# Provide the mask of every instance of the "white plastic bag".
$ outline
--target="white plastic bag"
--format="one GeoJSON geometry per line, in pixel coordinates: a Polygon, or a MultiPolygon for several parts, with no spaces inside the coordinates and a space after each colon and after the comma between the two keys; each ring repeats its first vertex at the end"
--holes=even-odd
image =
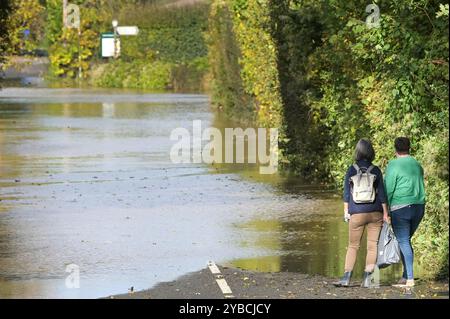
{"type": "Polygon", "coordinates": [[[378,245],[377,266],[380,268],[385,268],[393,264],[399,263],[401,260],[400,250],[399,245],[391,226],[389,223],[384,222],[380,235],[378,245]]]}

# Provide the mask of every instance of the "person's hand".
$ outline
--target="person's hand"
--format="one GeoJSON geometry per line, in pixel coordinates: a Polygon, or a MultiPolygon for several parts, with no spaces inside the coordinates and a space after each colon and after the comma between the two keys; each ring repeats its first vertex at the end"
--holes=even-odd
{"type": "Polygon", "coordinates": [[[388,223],[389,225],[391,222],[390,218],[387,212],[386,212],[384,213],[383,214],[383,218],[384,222],[388,223]]]}
{"type": "Polygon", "coordinates": [[[351,216],[348,212],[349,211],[344,211],[344,221],[348,222],[349,221],[351,216]]]}

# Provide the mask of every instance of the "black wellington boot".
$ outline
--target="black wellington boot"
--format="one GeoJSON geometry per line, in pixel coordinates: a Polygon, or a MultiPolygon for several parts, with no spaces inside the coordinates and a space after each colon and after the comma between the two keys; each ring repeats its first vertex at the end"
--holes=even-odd
{"type": "Polygon", "coordinates": [[[342,278],[337,282],[333,283],[336,287],[349,287],[350,283],[350,279],[352,275],[352,274],[351,270],[350,272],[345,272],[342,278]]]}
{"type": "Polygon", "coordinates": [[[363,288],[370,288],[372,279],[372,272],[364,272],[363,280],[361,286],[363,288]]]}

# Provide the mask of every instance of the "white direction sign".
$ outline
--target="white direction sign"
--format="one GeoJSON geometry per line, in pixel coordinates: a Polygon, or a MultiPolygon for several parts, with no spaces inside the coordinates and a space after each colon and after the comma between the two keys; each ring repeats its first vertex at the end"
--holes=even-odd
{"type": "Polygon", "coordinates": [[[118,26],[117,29],[117,33],[122,36],[126,36],[128,35],[132,36],[133,35],[137,35],[139,32],[139,30],[137,26],[118,26]]]}

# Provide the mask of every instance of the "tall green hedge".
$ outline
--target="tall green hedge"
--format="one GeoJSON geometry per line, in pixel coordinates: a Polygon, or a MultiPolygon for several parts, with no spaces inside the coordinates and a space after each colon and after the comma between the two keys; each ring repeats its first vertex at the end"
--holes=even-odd
{"type": "Polygon", "coordinates": [[[140,31],[137,37],[121,37],[121,58],[117,61],[109,61],[99,76],[95,76],[95,83],[100,86],[151,89],[165,89],[169,88],[179,91],[202,91],[204,87],[204,79],[208,69],[207,48],[204,37],[208,26],[208,18],[209,4],[205,2],[200,2],[195,4],[179,7],[175,6],[169,7],[151,4],[139,4],[131,3],[122,7],[117,15],[120,25],[138,25],[140,31]]]}
{"type": "Polygon", "coordinates": [[[225,112],[228,116],[237,119],[254,120],[253,107],[254,100],[244,89],[239,60],[241,57],[241,51],[237,42],[233,28],[233,23],[231,13],[225,1],[214,1],[211,6],[207,39],[208,49],[208,56],[210,63],[210,72],[212,76],[212,80],[211,91],[213,104],[225,112]]]}
{"type": "Polygon", "coordinates": [[[381,14],[380,27],[370,29],[364,22],[367,16],[366,1],[312,0],[295,1],[281,0],[214,0],[210,18],[210,62],[214,71],[214,95],[218,103],[235,115],[243,107],[238,105],[242,100],[251,102],[250,106],[243,104],[260,124],[280,127],[283,133],[281,142],[283,160],[287,167],[306,177],[333,182],[340,187],[347,167],[352,161],[353,148],[358,139],[365,137],[371,138],[377,150],[376,162],[383,168],[394,155],[393,138],[403,134],[412,138],[413,152],[425,169],[427,189],[427,214],[414,240],[420,263],[430,276],[448,275],[448,73],[448,1],[407,0],[391,1],[377,1],[381,14]],[[232,43],[231,52],[223,48],[223,43],[232,43]],[[231,81],[225,70],[230,71],[236,81],[231,81]]]}

